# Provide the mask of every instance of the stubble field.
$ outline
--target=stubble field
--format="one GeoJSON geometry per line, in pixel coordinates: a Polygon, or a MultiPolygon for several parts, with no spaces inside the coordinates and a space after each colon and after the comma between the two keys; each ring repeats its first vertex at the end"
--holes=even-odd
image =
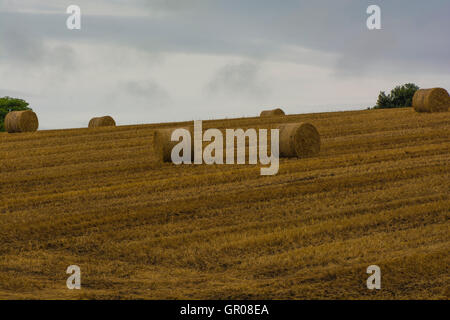
{"type": "Polygon", "coordinates": [[[448,299],[450,294],[450,113],[418,114],[410,108],[398,109],[295,115],[285,117],[236,119],[204,121],[204,128],[242,128],[268,126],[279,123],[308,121],[316,126],[322,137],[322,150],[319,156],[306,159],[281,159],[279,173],[274,176],[261,176],[259,165],[188,165],[156,164],[152,152],[152,136],[156,128],[184,126],[189,123],[128,126],[110,128],[43,131],[31,134],[0,134],[0,299],[313,299],[438,299],[448,299]],[[382,274],[382,290],[371,291],[366,288],[366,267],[374,264],[380,266],[382,274]],[[81,266],[82,290],[68,290],[66,268],[70,265],[81,266]]]}

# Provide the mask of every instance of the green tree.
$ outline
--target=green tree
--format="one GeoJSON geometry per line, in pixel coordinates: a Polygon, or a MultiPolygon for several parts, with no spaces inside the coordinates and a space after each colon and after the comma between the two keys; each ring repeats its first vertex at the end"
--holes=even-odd
{"type": "Polygon", "coordinates": [[[4,98],[0,98],[0,131],[5,131],[4,124],[4,120],[8,112],[13,111],[32,110],[28,107],[29,103],[24,100],[15,98],[7,97],[2,97],[4,98]]]}
{"type": "Polygon", "coordinates": [[[412,106],[412,100],[415,93],[419,88],[418,86],[412,83],[408,83],[401,86],[395,87],[387,96],[385,92],[380,92],[378,98],[377,103],[374,109],[391,108],[395,108],[408,107],[412,106]]]}

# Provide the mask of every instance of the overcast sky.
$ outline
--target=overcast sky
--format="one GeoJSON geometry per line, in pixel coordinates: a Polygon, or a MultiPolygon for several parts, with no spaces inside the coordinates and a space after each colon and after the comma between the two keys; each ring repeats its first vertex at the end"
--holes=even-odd
{"type": "Polygon", "coordinates": [[[288,113],[304,113],[343,110],[364,109],[374,105],[379,91],[387,91],[399,84],[413,82],[422,87],[444,87],[450,90],[450,0],[309,0],[94,0],[0,0],[0,96],[12,96],[26,99],[38,114],[41,129],[85,127],[92,116],[112,115],[118,124],[131,124],[258,115],[262,108],[281,107],[288,113]],[[366,9],[371,4],[380,5],[382,12],[382,30],[368,30],[366,9]],[[82,30],[68,30],[66,9],[69,5],[78,5],[82,12],[82,30]]]}

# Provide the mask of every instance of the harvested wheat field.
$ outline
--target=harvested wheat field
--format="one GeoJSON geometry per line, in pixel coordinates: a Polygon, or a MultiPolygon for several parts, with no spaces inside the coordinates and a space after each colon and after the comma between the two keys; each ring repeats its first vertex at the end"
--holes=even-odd
{"type": "Polygon", "coordinates": [[[0,135],[0,298],[81,299],[330,299],[422,299],[449,298],[450,232],[450,113],[417,113],[411,108],[250,118],[204,122],[204,128],[243,128],[304,122],[312,123],[320,131],[321,149],[318,155],[304,159],[280,159],[280,170],[276,176],[260,176],[260,165],[193,165],[177,166],[167,163],[155,163],[152,145],[153,129],[188,126],[192,123],[126,126],[0,135]],[[382,290],[368,290],[366,269],[369,265],[379,265],[382,273],[382,290]],[[66,270],[69,265],[80,265],[82,290],[68,290],[66,270]]]}

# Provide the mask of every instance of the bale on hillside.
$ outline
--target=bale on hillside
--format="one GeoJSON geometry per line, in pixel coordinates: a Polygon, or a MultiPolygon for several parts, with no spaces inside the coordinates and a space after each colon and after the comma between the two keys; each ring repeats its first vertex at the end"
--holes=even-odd
{"type": "Polygon", "coordinates": [[[23,111],[13,111],[8,113],[5,118],[4,123],[6,131],[10,133],[33,132],[37,131],[39,126],[39,122],[37,116],[33,111],[29,110],[23,111]]]}
{"type": "Polygon", "coordinates": [[[316,155],[320,152],[321,141],[319,132],[317,130],[312,124],[306,123],[292,123],[279,126],[279,147],[280,157],[294,157],[301,158],[310,157],[316,155]]]}
{"type": "Polygon", "coordinates": [[[261,112],[260,117],[268,117],[277,116],[281,116],[285,115],[285,113],[282,109],[278,108],[277,109],[271,110],[265,110],[261,112]]]}
{"type": "Polygon", "coordinates": [[[177,129],[185,129],[189,131],[191,135],[191,159],[193,162],[193,156],[194,148],[193,150],[194,142],[194,137],[193,128],[187,127],[182,128],[162,129],[156,130],[153,135],[153,149],[154,153],[160,162],[172,162],[171,154],[173,149],[180,141],[171,141],[171,137],[173,132],[177,129]]]}
{"type": "Polygon", "coordinates": [[[102,117],[92,118],[89,122],[89,128],[105,127],[112,126],[116,126],[116,122],[115,121],[112,117],[108,116],[106,116],[102,117]]]}
{"type": "MultiPolygon", "coordinates": [[[[320,146],[321,144],[320,135],[316,128],[311,124],[307,123],[292,123],[278,126],[279,132],[279,153],[280,157],[293,157],[304,158],[316,155],[320,152],[320,146]]],[[[170,129],[160,129],[155,131],[153,135],[153,151],[159,162],[172,162],[171,154],[174,147],[180,141],[171,141],[171,137],[173,132],[176,128],[170,129]]],[[[185,127],[180,129],[185,129],[189,131],[191,136],[191,160],[194,161],[194,136],[193,127],[185,127]]],[[[222,137],[226,140],[225,133],[222,137]]],[[[248,146],[246,146],[247,152],[248,150],[248,146]]],[[[226,149],[225,147],[224,154],[225,155],[226,149]]]]}
{"type": "Polygon", "coordinates": [[[445,89],[441,88],[433,88],[431,89],[421,89],[417,91],[414,95],[413,100],[413,106],[416,112],[435,112],[448,111],[450,104],[450,97],[448,93],[445,89]]]}

